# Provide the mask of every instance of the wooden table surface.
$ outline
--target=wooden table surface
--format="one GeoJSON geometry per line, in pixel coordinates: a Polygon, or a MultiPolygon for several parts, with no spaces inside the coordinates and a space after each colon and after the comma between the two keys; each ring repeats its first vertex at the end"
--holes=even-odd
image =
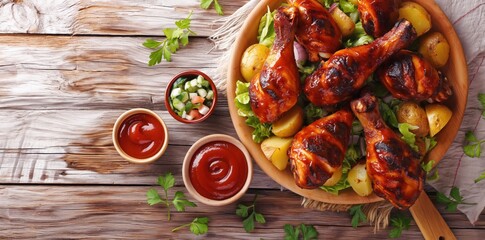
{"type": "MultiPolygon", "coordinates": [[[[197,69],[213,75],[220,52],[210,51],[213,45],[207,38],[218,26],[214,21],[221,18],[212,10],[201,10],[197,0],[51,0],[1,0],[0,6],[0,239],[23,239],[84,238],[107,239],[119,238],[138,239],[190,239],[195,237],[186,229],[172,234],[173,227],[189,222],[195,217],[206,216],[210,217],[209,232],[198,239],[282,239],[284,235],[283,226],[287,223],[295,225],[301,223],[314,225],[320,234],[320,239],[360,239],[387,238],[388,229],[373,234],[373,227],[365,224],[353,230],[348,212],[321,212],[300,207],[301,197],[284,190],[256,166],[250,190],[240,201],[248,203],[258,194],[257,209],[266,216],[267,224],[257,226],[253,234],[243,231],[241,219],[235,215],[236,204],[222,207],[197,206],[186,211],[173,213],[173,219],[168,223],[163,206],[147,206],[146,191],[155,185],[157,176],[167,172],[175,173],[177,190],[185,191],[181,175],[181,163],[188,148],[198,139],[209,134],[220,133],[236,136],[228,111],[227,100],[221,94],[215,114],[203,124],[185,125],[172,119],[165,109],[163,101],[165,85],[178,72],[189,69],[197,69]],[[144,165],[129,164],[116,153],[111,140],[111,128],[117,117],[127,109],[141,107],[155,110],[168,124],[170,142],[166,154],[154,164],[144,165]],[[148,37],[162,39],[162,28],[174,27],[174,21],[185,17],[193,9],[192,28],[198,35],[190,38],[190,44],[173,55],[173,60],[154,67],[147,67],[149,51],[140,45],[148,37]]],[[[485,232],[485,222],[483,216],[473,227],[462,213],[449,213],[438,207],[458,239],[480,239],[485,232]]],[[[231,14],[248,1],[220,0],[226,15],[231,14]]],[[[403,239],[421,239],[422,235],[413,221],[411,228],[403,233],[403,239]]]]}

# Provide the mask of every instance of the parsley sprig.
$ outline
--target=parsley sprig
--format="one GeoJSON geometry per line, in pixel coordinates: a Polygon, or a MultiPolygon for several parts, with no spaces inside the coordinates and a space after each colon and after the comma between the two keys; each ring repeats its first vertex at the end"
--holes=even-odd
{"type": "Polygon", "coordinates": [[[256,207],[255,202],[256,204],[257,195],[255,195],[252,205],[247,206],[242,204],[239,204],[236,210],[236,215],[241,217],[244,218],[243,222],[243,226],[246,232],[250,232],[254,230],[255,226],[255,222],[262,224],[264,224],[266,221],[264,217],[261,213],[257,213],[256,211],[256,207]]]}
{"type": "Polygon", "coordinates": [[[169,62],[171,61],[171,55],[177,51],[180,47],[180,45],[185,46],[189,43],[189,34],[196,34],[190,28],[192,11],[190,12],[187,18],[176,21],[175,24],[178,28],[165,28],[163,31],[166,37],[166,39],[162,41],[158,41],[151,39],[147,39],[143,44],[145,47],[156,50],[151,53],[149,57],[150,59],[148,63],[149,66],[153,66],[160,63],[164,59],[169,62]]]}
{"type": "Polygon", "coordinates": [[[207,9],[212,5],[210,4],[214,3],[214,8],[219,15],[224,15],[222,7],[219,3],[218,0],[201,0],[200,5],[201,8],[203,9],[207,9]]]}
{"type": "Polygon", "coordinates": [[[147,193],[147,202],[149,205],[164,204],[167,208],[167,218],[170,222],[171,215],[170,210],[171,205],[173,205],[177,211],[185,211],[185,207],[196,207],[195,203],[188,200],[183,192],[177,191],[172,199],[170,200],[168,194],[169,189],[173,188],[175,183],[175,179],[171,173],[167,173],[164,175],[158,177],[158,184],[163,188],[164,192],[164,197],[160,196],[156,189],[149,189],[147,193]]]}
{"type": "Polygon", "coordinates": [[[366,222],[367,220],[367,218],[365,214],[363,213],[362,208],[362,204],[358,205],[356,205],[352,206],[349,210],[352,217],[351,223],[353,228],[358,228],[356,227],[360,224],[358,223],[366,222]]]}
{"type": "Polygon", "coordinates": [[[401,235],[403,230],[408,230],[410,226],[411,218],[408,217],[401,213],[399,213],[391,217],[390,221],[391,223],[392,228],[393,227],[389,233],[389,237],[392,238],[399,238],[401,235]]]}
{"type": "Polygon", "coordinates": [[[437,192],[437,202],[446,205],[446,210],[452,212],[456,211],[459,204],[468,204],[470,203],[465,203],[462,196],[460,195],[460,191],[458,187],[454,186],[453,186],[450,191],[449,197],[448,197],[444,194],[440,192],[437,192]]]}
{"type": "Polygon", "coordinates": [[[468,131],[465,135],[465,139],[467,143],[467,144],[463,146],[463,150],[466,155],[473,158],[482,156],[481,155],[481,144],[485,142],[485,140],[480,140],[476,137],[472,131],[468,131]]]}
{"type": "Polygon", "coordinates": [[[197,235],[201,235],[207,233],[208,229],[208,225],[209,219],[206,217],[199,217],[201,218],[196,218],[190,223],[185,224],[180,226],[173,229],[172,228],[172,232],[174,232],[186,227],[189,227],[190,231],[194,234],[197,235]]]}
{"type": "Polygon", "coordinates": [[[300,224],[299,226],[295,226],[295,227],[289,224],[285,224],[284,227],[285,235],[284,240],[300,240],[298,239],[309,240],[318,239],[318,233],[315,228],[314,226],[310,225],[300,224]],[[301,234],[301,239],[300,237],[301,234]]]}
{"type": "Polygon", "coordinates": [[[485,180],[485,172],[482,172],[478,178],[473,181],[476,183],[477,183],[483,180],[484,178],[485,180]]]}

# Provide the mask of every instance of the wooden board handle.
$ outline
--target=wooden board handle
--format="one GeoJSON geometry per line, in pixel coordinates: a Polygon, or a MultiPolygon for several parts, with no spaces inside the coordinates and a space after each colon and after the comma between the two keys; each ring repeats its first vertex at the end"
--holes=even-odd
{"type": "Polygon", "coordinates": [[[456,238],[451,230],[431,201],[427,194],[423,191],[420,196],[415,203],[410,209],[412,215],[416,223],[423,235],[426,240],[456,240],[456,238]]]}

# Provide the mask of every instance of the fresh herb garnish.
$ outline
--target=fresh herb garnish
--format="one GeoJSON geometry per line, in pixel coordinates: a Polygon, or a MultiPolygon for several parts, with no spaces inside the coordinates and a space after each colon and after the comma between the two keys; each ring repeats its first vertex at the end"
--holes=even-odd
{"type": "Polygon", "coordinates": [[[389,233],[388,237],[389,236],[391,238],[399,238],[401,235],[403,230],[408,230],[410,226],[411,218],[408,217],[401,213],[396,214],[398,215],[393,216],[392,215],[390,220],[391,224],[392,228],[393,227],[389,233]]]}
{"type": "Polygon", "coordinates": [[[321,108],[316,106],[311,103],[310,103],[304,107],[305,118],[305,122],[306,124],[310,124],[316,120],[321,118],[327,114],[327,112],[321,108]]]}
{"type": "Polygon", "coordinates": [[[186,199],[186,197],[184,193],[180,191],[176,192],[172,200],[169,199],[168,194],[169,189],[173,188],[175,181],[174,177],[173,177],[172,173],[167,173],[163,176],[158,176],[158,184],[163,188],[164,192],[163,198],[156,190],[152,188],[147,191],[147,203],[150,205],[162,204],[166,205],[167,209],[167,218],[170,222],[170,208],[172,204],[177,211],[185,211],[185,207],[195,207],[196,204],[186,199]]]}
{"type": "Polygon", "coordinates": [[[481,105],[482,111],[482,117],[484,117],[485,119],[485,94],[483,93],[479,93],[477,97],[481,105]]]}
{"type": "Polygon", "coordinates": [[[284,227],[285,235],[284,239],[287,240],[297,240],[301,239],[305,240],[310,240],[317,239],[318,235],[318,233],[315,228],[315,227],[311,225],[300,224],[300,225],[295,227],[289,224],[285,224],[284,227]],[[301,234],[301,238],[300,237],[301,234]]]}
{"type": "Polygon", "coordinates": [[[411,130],[415,130],[419,128],[419,127],[406,123],[399,123],[398,126],[399,131],[402,135],[401,139],[405,141],[414,151],[418,152],[419,150],[418,146],[415,143],[416,139],[415,138],[415,134],[411,132],[411,130]]]}
{"type": "Polygon", "coordinates": [[[435,181],[439,179],[439,173],[437,169],[433,169],[434,164],[435,166],[435,161],[433,160],[431,160],[427,162],[421,162],[421,166],[422,168],[426,173],[426,180],[429,181],[435,181]]]}
{"type": "Polygon", "coordinates": [[[383,101],[381,100],[378,101],[379,105],[379,111],[381,114],[384,121],[388,124],[393,127],[398,128],[398,121],[395,113],[390,106],[383,101]]]}
{"type": "Polygon", "coordinates": [[[362,208],[362,204],[358,205],[356,205],[352,206],[349,210],[352,217],[351,223],[353,228],[358,228],[356,227],[360,224],[358,223],[366,222],[367,220],[367,218],[365,214],[363,213],[362,208]]]}
{"type": "Polygon", "coordinates": [[[468,156],[473,158],[482,156],[481,155],[481,145],[485,140],[480,140],[476,137],[472,131],[468,131],[465,135],[465,140],[467,141],[467,145],[464,145],[463,148],[464,153],[468,156]]]}
{"type": "Polygon", "coordinates": [[[485,180],[485,172],[482,172],[480,176],[476,179],[475,178],[474,182],[477,183],[483,180],[484,178],[485,180]]]}
{"type": "Polygon", "coordinates": [[[151,39],[146,39],[142,46],[152,49],[156,49],[150,55],[148,65],[153,66],[160,63],[164,59],[169,62],[171,61],[171,55],[177,51],[180,47],[180,45],[185,46],[189,43],[189,34],[196,34],[190,28],[191,19],[190,19],[192,12],[190,12],[187,18],[179,20],[175,22],[177,28],[165,28],[163,31],[166,37],[166,39],[162,41],[158,41],[151,39]]]}
{"type": "Polygon", "coordinates": [[[421,166],[423,170],[427,173],[428,173],[432,170],[434,165],[435,165],[435,161],[433,160],[429,160],[429,161],[425,163],[424,160],[422,163],[421,161],[421,166]]]}
{"type": "Polygon", "coordinates": [[[200,5],[201,8],[204,9],[208,9],[213,2],[214,4],[214,8],[219,15],[224,15],[222,7],[219,3],[218,0],[201,0],[200,5]]]}
{"type": "Polygon", "coordinates": [[[437,141],[432,137],[424,137],[425,145],[426,152],[428,152],[434,148],[437,144],[437,141]]]}
{"type": "Polygon", "coordinates": [[[460,191],[458,187],[455,186],[451,188],[450,192],[449,197],[440,192],[437,192],[437,202],[446,205],[446,210],[452,212],[456,211],[459,204],[465,204],[465,202],[463,202],[463,198],[460,194],[460,191]]]}
{"type": "Polygon", "coordinates": [[[241,217],[244,219],[243,222],[243,226],[246,232],[250,232],[254,230],[255,226],[255,222],[262,224],[264,224],[266,221],[264,217],[261,213],[257,213],[256,210],[255,204],[257,196],[256,194],[255,196],[252,205],[247,206],[242,204],[239,204],[236,210],[236,215],[241,217]]]}
{"type": "Polygon", "coordinates": [[[174,232],[186,227],[189,227],[190,231],[194,234],[197,235],[201,235],[207,233],[208,229],[208,225],[209,219],[206,217],[198,217],[200,218],[196,218],[190,223],[182,225],[171,230],[174,232]]]}

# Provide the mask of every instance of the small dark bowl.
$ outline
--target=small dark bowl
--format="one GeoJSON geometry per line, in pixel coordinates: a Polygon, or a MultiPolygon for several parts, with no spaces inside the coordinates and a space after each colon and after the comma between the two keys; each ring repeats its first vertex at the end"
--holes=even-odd
{"type": "Polygon", "coordinates": [[[204,73],[200,71],[196,70],[188,70],[178,74],[171,80],[167,86],[165,93],[165,105],[168,111],[173,118],[178,121],[184,123],[188,124],[197,123],[201,122],[207,119],[214,111],[216,106],[217,100],[217,89],[212,79],[204,73]],[[211,88],[213,92],[213,97],[212,104],[207,114],[198,119],[194,120],[188,120],[178,116],[176,112],[171,108],[170,103],[170,93],[174,84],[176,80],[182,77],[191,78],[195,78],[199,75],[203,76],[210,84],[211,88]]]}

